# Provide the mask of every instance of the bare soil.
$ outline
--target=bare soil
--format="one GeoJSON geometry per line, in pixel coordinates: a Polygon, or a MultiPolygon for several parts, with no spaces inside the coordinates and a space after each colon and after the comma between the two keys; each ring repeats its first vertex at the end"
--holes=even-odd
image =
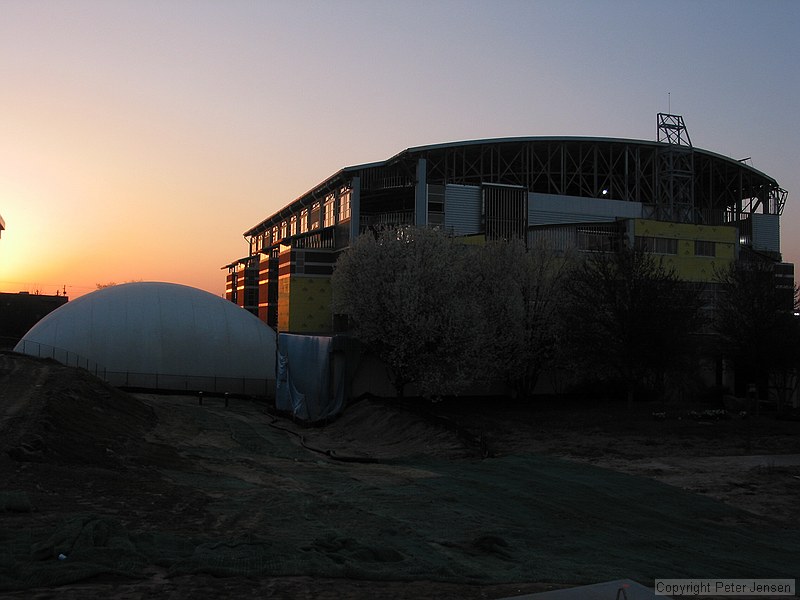
{"type": "MultiPolygon", "coordinates": [[[[535,454],[562,458],[656,480],[736,507],[740,525],[796,529],[800,495],[800,422],[768,416],[714,420],[690,416],[687,408],[638,405],[632,412],[613,402],[595,406],[565,401],[516,404],[496,399],[398,403],[367,399],[352,404],[340,419],[321,427],[308,428],[271,413],[264,402],[240,399],[206,398],[201,406],[195,396],[133,395],[111,388],[86,373],[51,362],[0,353],[0,478],[7,505],[0,505],[0,519],[6,532],[55,528],[66,519],[88,514],[116,519],[122,528],[139,533],[166,531],[189,538],[248,539],[280,512],[294,511],[300,522],[296,531],[269,530],[276,544],[305,543],[310,556],[323,556],[346,563],[348,556],[374,562],[396,560],[379,548],[358,546],[347,534],[322,540],[302,524],[304,488],[319,494],[321,480],[344,469],[358,489],[422,485],[436,474],[424,467],[426,459],[475,465],[488,458],[535,454]],[[267,428],[277,433],[273,438],[257,433],[267,428]],[[236,509],[218,507],[234,498],[236,509]],[[657,421],[652,412],[667,413],[657,421]],[[307,475],[294,476],[301,467],[307,475]]],[[[149,564],[138,579],[105,573],[58,586],[42,585],[1,592],[6,598],[212,598],[228,597],[343,598],[497,598],[566,587],[584,582],[546,579],[539,575],[528,581],[487,584],[444,577],[399,581],[302,575],[260,577],[204,572],[176,574],[163,565],[149,564]]],[[[487,556],[487,571],[509,559],[505,541],[484,535],[456,549],[473,557],[487,556]]],[[[315,498],[315,508],[342,514],[334,493],[328,498],[315,498]]],[[[0,551],[0,583],[5,564],[0,551]]]]}
{"type": "Polygon", "coordinates": [[[489,452],[500,455],[530,452],[554,456],[646,477],[725,502],[729,505],[791,527],[798,527],[800,511],[800,411],[787,411],[783,415],[767,412],[760,416],[723,415],[716,405],[687,405],[637,404],[629,411],[622,402],[593,404],[574,400],[545,401],[533,406],[508,406],[496,412],[486,409],[483,401],[460,407],[449,406],[438,411],[460,426],[482,437],[489,452]]]}

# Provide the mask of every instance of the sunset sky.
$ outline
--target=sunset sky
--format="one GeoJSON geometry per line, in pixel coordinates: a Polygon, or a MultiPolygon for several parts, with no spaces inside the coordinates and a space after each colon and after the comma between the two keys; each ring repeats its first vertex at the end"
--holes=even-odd
{"type": "Polygon", "coordinates": [[[219,267],[248,253],[241,233],[343,166],[385,159],[408,147],[457,140],[511,136],[568,135],[656,139],[656,113],[670,111],[684,116],[693,145],[736,158],[752,157],[750,164],[775,178],[790,193],[781,229],[784,260],[800,263],[800,2],[793,0],[436,1],[428,0],[294,2],[217,0],[54,1],[0,0],[0,213],[8,226],[0,241],[0,291],[39,291],[50,295],[65,287],[71,298],[94,290],[97,283],[149,280],[178,282],[223,294],[225,274],[219,267]]]}

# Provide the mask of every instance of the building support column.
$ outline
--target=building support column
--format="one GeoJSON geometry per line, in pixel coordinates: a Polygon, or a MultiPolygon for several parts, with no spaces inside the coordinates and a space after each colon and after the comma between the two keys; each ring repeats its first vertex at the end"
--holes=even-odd
{"type": "Polygon", "coordinates": [[[360,177],[356,176],[351,179],[350,185],[351,189],[350,194],[350,244],[354,243],[359,234],[360,228],[360,177]]]}
{"type": "Polygon", "coordinates": [[[415,203],[415,217],[414,221],[416,226],[421,227],[427,226],[428,222],[427,182],[427,170],[426,159],[420,158],[417,163],[416,172],[415,203]]]}

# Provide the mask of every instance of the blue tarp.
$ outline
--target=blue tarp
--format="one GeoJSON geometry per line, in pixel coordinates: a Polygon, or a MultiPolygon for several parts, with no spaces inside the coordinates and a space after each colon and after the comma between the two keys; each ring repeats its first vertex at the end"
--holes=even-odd
{"type": "Polygon", "coordinates": [[[325,336],[313,336],[281,333],[278,337],[278,368],[276,394],[276,408],[290,413],[297,418],[310,422],[318,421],[334,416],[340,412],[344,404],[345,379],[344,374],[344,353],[334,352],[334,338],[325,336]]]}

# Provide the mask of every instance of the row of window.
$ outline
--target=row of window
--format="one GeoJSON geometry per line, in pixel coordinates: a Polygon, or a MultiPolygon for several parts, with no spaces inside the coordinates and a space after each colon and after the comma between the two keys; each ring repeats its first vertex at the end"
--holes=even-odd
{"type": "MultiPolygon", "coordinates": [[[[638,236],[636,239],[636,247],[642,251],[660,254],[677,255],[678,251],[678,240],[673,238],[638,236]]],[[[694,240],[694,252],[695,256],[711,257],[716,257],[716,245],[714,241],[698,240],[694,240]]]]}
{"type": "Polygon", "coordinates": [[[255,253],[276,243],[286,238],[318,229],[332,226],[339,222],[349,221],[351,214],[350,199],[351,191],[347,188],[343,188],[338,195],[332,193],[327,195],[324,201],[313,203],[311,207],[302,209],[300,215],[296,214],[251,239],[251,253],[255,253]]]}

